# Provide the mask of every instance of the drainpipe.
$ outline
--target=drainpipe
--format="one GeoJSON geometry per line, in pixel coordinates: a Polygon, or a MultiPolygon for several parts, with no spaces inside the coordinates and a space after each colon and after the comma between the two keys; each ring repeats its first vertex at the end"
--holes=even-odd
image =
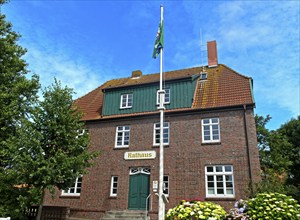
{"type": "Polygon", "coordinates": [[[252,170],[250,156],[249,142],[248,138],[247,123],[246,116],[246,112],[247,108],[246,105],[243,105],[244,111],[244,123],[245,139],[246,143],[247,155],[249,171],[250,187],[251,196],[253,193],[253,187],[252,170]]]}

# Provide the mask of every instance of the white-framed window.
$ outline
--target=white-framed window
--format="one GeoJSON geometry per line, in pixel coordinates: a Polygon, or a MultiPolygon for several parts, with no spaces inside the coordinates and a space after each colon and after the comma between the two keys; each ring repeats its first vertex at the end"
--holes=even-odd
{"type": "MultiPolygon", "coordinates": [[[[165,88],[167,89],[163,89],[165,90],[164,99],[164,104],[169,104],[170,102],[170,89],[169,88],[165,88]]],[[[160,103],[160,96],[158,90],[157,92],[157,105],[161,104],[160,103]]]]}
{"type": "Polygon", "coordinates": [[[110,196],[115,197],[117,196],[118,180],[118,176],[112,176],[111,179],[111,185],[110,192],[110,196]]]}
{"type": "Polygon", "coordinates": [[[206,193],[206,197],[234,197],[234,186],[233,169],[232,165],[210,165],[205,167],[205,171],[206,193]]]}
{"type": "Polygon", "coordinates": [[[163,184],[164,182],[163,188],[163,192],[168,198],[169,196],[169,176],[164,176],[163,179],[163,184]]]}
{"type": "MultiPolygon", "coordinates": [[[[160,123],[155,123],[154,126],[154,133],[153,144],[154,146],[158,146],[160,143],[160,123]]],[[[169,145],[169,122],[164,122],[163,129],[163,141],[164,145],[169,145]]]]}
{"type": "Polygon", "coordinates": [[[133,94],[131,93],[127,93],[129,94],[123,94],[121,95],[120,106],[121,109],[127,108],[131,108],[133,103],[133,94]]]}
{"type": "Polygon", "coordinates": [[[80,196],[82,184],[82,176],[78,177],[77,177],[75,181],[74,186],[71,187],[67,190],[62,190],[62,195],[73,196],[80,196]]]}
{"type": "Polygon", "coordinates": [[[116,131],[116,136],[115,147],[127,147],[129,146],[130,136],[130,127],[128,126],[117,126],[116,131]]]}
{"type": "Polygon", "coordinates": [[[219,118],[210,118],[206,119],[202,119],[202,142],[205,143],[216,142],[220,142],[220,131],[219,118]]]}
{"type": "Polygon", "coordinates": [[[206,80],[207,78],[207,74],[208,73],[204,72],[200,74],[200,80],[206,80]]]}

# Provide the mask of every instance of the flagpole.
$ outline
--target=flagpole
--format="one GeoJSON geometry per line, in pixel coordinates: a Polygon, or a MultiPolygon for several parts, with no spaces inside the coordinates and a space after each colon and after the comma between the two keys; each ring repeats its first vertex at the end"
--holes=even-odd
{"type": "MultiPolygon", "coordinates": [[[[163,46],[160,50],[160,90],[159,88],[160,103],[159,107],[160,113],[160,146],[159,175],[159,202],[158,219],[160,220],[164,220],[165,216],[165,206],[163,198],[163,188],[164,182],[163,184],[164,168],[164,145],[163,141],[164,115],[164,108],[165,110],[164,103],[164,98],[165,92],[163,89],[163,76],[162,71],[163,65],[163,46]]],[[[162,26],[163,20],[163,5],[160,6],[161,11],[161,15],[160,20],[162,26]]]]}

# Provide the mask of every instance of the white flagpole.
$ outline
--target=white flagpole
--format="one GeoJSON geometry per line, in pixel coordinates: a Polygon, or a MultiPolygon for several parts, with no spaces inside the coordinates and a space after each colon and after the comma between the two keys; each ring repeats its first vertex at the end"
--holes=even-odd
{"type": "MultiPolygon", "coordinates": [[[[163,48],[161,48],[160,51],[160,86],[159,93],[160,101],[159,105],[160,115],[160,147],[159,176],[159,202],[158,219],[160,220],[164,220],[165,216],[165,206],[163,198],[163,188],[164,182],[163,184],[164,168],[164,145],[163,141],[164,115],[164,102],[165,90],[163,90],[163,76],[162,71],[163,65],[162,67],[163,59],[163,48]]],[[[161,16],[160,20],[162,26],[163,23],[163,8],[162,4],[160,8],[161,10],[161,16]]]]}

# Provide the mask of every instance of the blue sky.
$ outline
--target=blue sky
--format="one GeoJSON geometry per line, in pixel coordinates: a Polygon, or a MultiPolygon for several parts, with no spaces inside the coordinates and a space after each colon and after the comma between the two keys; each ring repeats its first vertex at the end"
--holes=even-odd
{"type": "Polygon", "coordinates": [[[217,40],[219,63],[223,63],[240,73],[253,78],[254,82],[254,93],[256,104],[255,113],[261,115],[271,114],[272,119],[268,126],[271,129],[275,129],[292,118],[300,114],[300,90],[299,86],[300,78],[300,47],[299,43],[300,35],[300,4],[298,0],[294,1],[96,1],[77,1],[73,0],[47,1],[12,0],[7,4],[2,6],[1,10],[13,24],[13,28],[23,36],[18,43],[29,50],[24,58],[27,62],[31,71],[39,75],[42,87],[48,86],[53,83],[55,77],[65,85],[74,89],[76,93],[75,98],[83,95],[110,79],[130,76],[133,70],[142,70],[143,74],[159,73],[159,59],[152,59],[152,54],[155,37],[160,17],[160,4],[164,5],[165,44],[164,53],[164,71],[180,69],[202,65],[201,52],[204,58],[203,64],[207,64],[206,51],[206,41],[217,40]],[[200,31],[201,29],[204,46],[200,45],[200,31]]]}

